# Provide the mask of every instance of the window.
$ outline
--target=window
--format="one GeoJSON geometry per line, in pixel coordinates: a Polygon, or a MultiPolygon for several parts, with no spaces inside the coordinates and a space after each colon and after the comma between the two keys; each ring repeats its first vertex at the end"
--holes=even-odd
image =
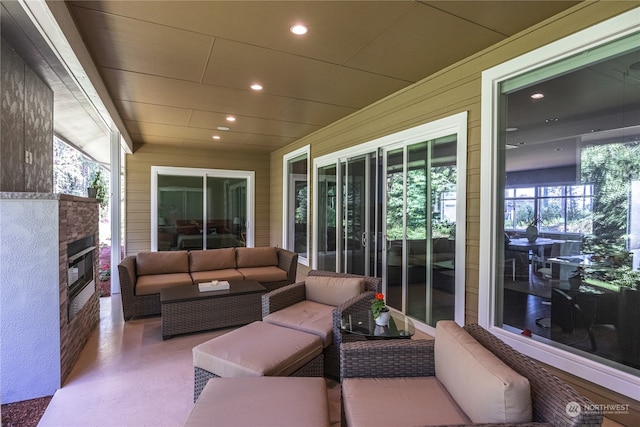
{"type": "Polygon", "coordinates": [[[640,176],[640,27],[637,9],[483,72],[483,105],[481,205],[479,322],[519,350],[553,366],[561,366],[569,372],[628,396],[636,395],[640,380],[640,325],[637,312],[640,280],[639,262],[640,250],[632,222],[639,209],[633,189],[640,176]],[[504,269],[507,260],[514,260],[514,277],[504,269]],[[521,336],[525,328],[533,333],[532,339],[521,336]]]}
{"type": "Polygon", "coordinates": [[[534,218],[539,218],[539,230],[543,233],[576,233],[587,234],[592,232],[592,185],[554,185],[550,186],[505,188],[505,231],[515,232],[525,230],[534,218]]]}
{"type": "Polygon", "coordinates": [[[153,250],[163,251],[178,250],[212,249],[230,247],[253,246],[254,187],[255,177],[254,171],[217,170],[152,166],[151,177],[152,186],[151,193],[152,214],[151,219],[152,240],[151,245],[153,250]]]}
{"type": "Polygon", "coordinates": [[[308,199],[309,177],[308,173],[309,167],[309,145],[284,156],[283,175],[283,244],[285,248],[299,254],[299,262],[304,265],[309,265],[308,256],[309,237],[308,228],[308,199]]]}

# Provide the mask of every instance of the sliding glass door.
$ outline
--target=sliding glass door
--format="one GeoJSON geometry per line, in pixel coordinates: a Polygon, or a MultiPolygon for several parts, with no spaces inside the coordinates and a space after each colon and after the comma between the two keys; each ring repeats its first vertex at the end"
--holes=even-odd
{"type": "Polygon", "coordinates": [[[152,250],[164,251],[177,250],[211,249],[229,247],[253,246],[253,172],[247,171],[208,170],[184,168],[152,167],[152,250]]]}
{"type": "Polygon", "coordinates": [[[374,276],[376,272],[375,206],[377,158],[376,153],[368,153],[347,159],[338,159],[330,164],[318,168],[318,206],[317,215],[318,219],[317,250],[317,269],[374,276]]]}
{"type": "Polygon", "coordinates": [[[429,330],[438,320],[449,319],[464,323],[464,282],[465,228],[466,112],[457,115],[391,135],[344,151],[314,159],[315,178],[314,227],[314,254],[312,266],[316,269],[382,277],[386,303],[394,309],[410,316],[429,330]]]}
{"type": "Polygon", "coordinates": [[[457,174],[456,167],[456,136],[452,135],[428,141],[387,148],[384,155],[386,176],[385,197],[385,209],[386,267],[387,302],[390,306],[433,327],[438,320],[454,319],[455,312],[456,274],[456,243],[455,239],[457,174]]]}

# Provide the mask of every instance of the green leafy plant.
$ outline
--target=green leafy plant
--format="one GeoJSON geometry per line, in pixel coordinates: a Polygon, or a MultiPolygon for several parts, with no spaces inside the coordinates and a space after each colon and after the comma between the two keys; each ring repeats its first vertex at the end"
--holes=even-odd
{"type": "Polygon", "coordinates": [[[96,190],[96,195],[95,197],[101,207],[103,208],[107,206],[107,196],[106,183],[104,178],[102,174],[102,171],[98,170],[93,174],[89,188],[92,188],[96,190]]]}
{"type": "Polygon", "coordinates": [[[377,293],[372,301],[372,305],[371,307],[374,318],[376,318],[383,312],[388,312],[389,310],[385,303],[384,299],[384,295],[381,293],[377,293]]]}

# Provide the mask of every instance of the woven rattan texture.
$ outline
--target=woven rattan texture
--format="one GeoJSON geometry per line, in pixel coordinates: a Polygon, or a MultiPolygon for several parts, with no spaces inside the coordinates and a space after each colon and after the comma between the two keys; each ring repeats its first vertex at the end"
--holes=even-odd
{"type": "Polygon", "coordinates": [[[163,303],[161,307],[162,317],[161,325],[163,338],[168,338],[174,335],[226,327],[242,325],[261,320],[261,293],[245,294],[224,296],[194,300],[169,302],[163,303]]]}
{"type": "MultiPolygon", "coordinates": [[[[319,355],[290,375],[294,377],[322,377],[324,369],[323,362],[323,356],[319,355]]],[[[219,377],[216,375],[199,367],[194,367],[194,403],[201,393],[209,379],[219,377]]]]}
{"type": "Polygon", "coordinates": [[[118,265],[118,269],[120,284],[124,320],[128,320],[134,317],[154,315],[160,314],[160,295],[156,294],[152,295],[136,296],[134,290],[135,282],[136,278],[132,276],[136,270],[135,256],[128,256],[118,265]]]}
{"type": "Polygon", "coordinates": [[[364,341],[343,343],[340,350],[341,364],[341,378],[381,378],[404,377],[422,377],[435,375],[434,350],[434,340],[372,340],[364,341]]]}
{"type": "Polygon", "coordinates": [[[475,339],[497,356],[506,364],[514,370],[529,379],[531,389],[533,412],[533,421],[542,422],[549,422],[554,425],[573,426],[601,426],[603,419],[602,414],[598,411],[581,411],[577,416],[568,416],[566,409],[567,404],[573,402],[577,403],[583,408],[592,408],[593,404],[590,400],[580,394],[561,380],[551,374],[532,359],[515,350],[477,324],[472,324],[464,327],[475,339]]]}

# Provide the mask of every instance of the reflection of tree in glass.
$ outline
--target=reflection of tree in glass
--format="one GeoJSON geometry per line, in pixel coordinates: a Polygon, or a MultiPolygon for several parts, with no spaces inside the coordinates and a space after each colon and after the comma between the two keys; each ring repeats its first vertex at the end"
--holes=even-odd
{"type": "Polygon", "coordinates": [[[593,235],[586,239],[584,251],[604,255],[626,251],[626,241],[628,210],[628,198],[631,180],[640,179],[640,142],[632,143],[620,143],[586,147],[581,154],[581,178],[583,182],[593,184],[594,197],[593,204],[593,235]]]}

